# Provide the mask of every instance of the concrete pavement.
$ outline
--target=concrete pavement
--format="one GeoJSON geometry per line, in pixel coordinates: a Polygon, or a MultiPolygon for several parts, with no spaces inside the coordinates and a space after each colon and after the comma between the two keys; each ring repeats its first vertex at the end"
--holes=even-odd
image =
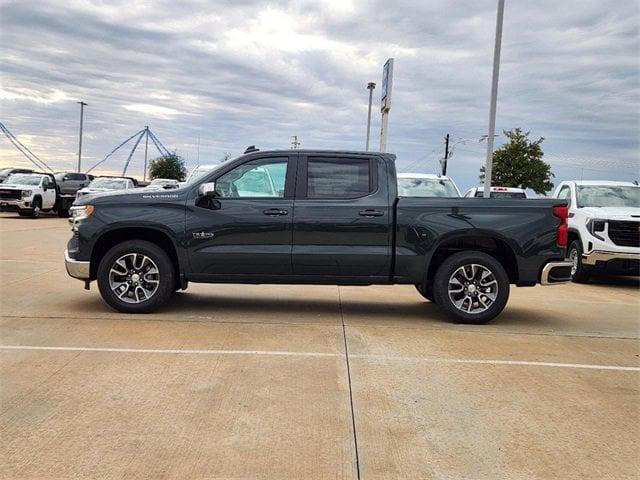
{"type": "Polygon", "coordinates": [[[67,221],[53,217],[30,220],[3,213],[0,217],[0,461],[0,478],[272,478],[425,479],[563,478],[624,479],[638,476],[640,430],[639,291],[637,279],[609,279],[609,283],[513,289],[507,310],[489,326],[468,326],[448,324],[437,307],[423,300],[411,286],[380,287],[191,285],[158,314],[124,315],[112,311],[102,301],[94,284],[90,293],[63,271],[62,252],[70,233],[67,221]]]}

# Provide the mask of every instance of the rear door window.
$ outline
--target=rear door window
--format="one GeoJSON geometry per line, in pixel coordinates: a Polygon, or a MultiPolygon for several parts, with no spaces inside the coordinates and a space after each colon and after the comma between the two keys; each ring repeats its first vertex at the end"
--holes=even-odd
{"type": "Polygon", "coordinates": [[[307,162],[307,198],[345,199],[356,198],[366,196],[374,190],[370,159],[366,158],[309,158],[307,162]]]}

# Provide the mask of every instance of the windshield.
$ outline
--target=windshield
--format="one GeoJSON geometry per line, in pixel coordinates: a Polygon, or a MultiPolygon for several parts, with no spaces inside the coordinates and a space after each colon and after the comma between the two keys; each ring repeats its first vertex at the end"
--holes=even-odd
{"type": "Polygon", "coordinates": [[[5,183],[9,184],[11,183],[23,185],[30,185],[35,186],[39,185],[42,177],[38,175],[24,174],[13,174],[8,177],[5,183]]]}
{"type": "MultiPolygon", "coordinates": [[[[521,199],[526,199],[526,195],[525,192],[504,192],[502,191],[498,192],[492,191],[494,192],[490,192],[490,198],[498,198],[521,199]]],[[[477,198],[483,197],[484,193],[483,190],[478,190],[475,195],[476,199],[477,198]]]]}
{"type": "Polygon", "coordinates": [[[398,178],[398,195],[404,197],[459,197],[460,195],[451,181],[447,179],[423,178],[398,178]]]}
{"type": "Polygon", "coordinates": [[[89,184],[89,188],[102,188],[112,190],[122,189],[126,189],[127,183],[127,179],[109,178],[99,178],[94,180],[89,184]]]}
{"type": "Polygon", "coordinates": [[[630,186],[616,186],[591,185],[587,186],[577,186],[577,199],[578,207],[640,207],[640,187],[630,186]]]}

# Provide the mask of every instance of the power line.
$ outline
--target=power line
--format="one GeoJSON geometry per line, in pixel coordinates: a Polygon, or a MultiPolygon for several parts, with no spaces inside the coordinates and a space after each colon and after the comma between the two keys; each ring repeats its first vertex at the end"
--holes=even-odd
{"type": "Polygon", "coordinates": [[[40,169],[47,170],[53,173],[54,171],[42,160],[30,150],[30,149],[20,142],[6,126],[0,122],[0,129],[7,137],[17,150],[21,152],[24,156],[40,169]]]}
{"type": "Polygon", "coordinates": [[[171,154],[169,150],[164,146],[151,130],[147,128],[148,134],[149,134],[152,141],[162,156],[170,156],[171,154]]]}
{"type": "Polygon", "coordinates": [[[127,169],[131,160],[141,140],[148,131],[148,128],[145,128],[139,136],[136,141],[125,163],[123,170],[122,176],[124,177],[126,174],[127,169]]]}
{"type": "Polygon", "coordinates": [[[135,143],[126,160],[123,171],[123,175],[125,174],[129,166],[131,160],[140,142],[145,135],[150,139],[162,157],[171,156],[170,151],[164,146],[153,132],[147,126],[131,136],[117,146],[101,160],[90,168],[86,173],[90,172],[107,160],[121,148],[133,139],[136,139],[135,143]]]}
{"type": "Polygon", "coordinates": [[[142,129],[127,139],[116,147],[100,161],[94,165],[89,169],[88,169],[86,173],[88,173],[103,163],[110,157],[119,149],[131,140],[145,131],[145,129],[142,129]]]}

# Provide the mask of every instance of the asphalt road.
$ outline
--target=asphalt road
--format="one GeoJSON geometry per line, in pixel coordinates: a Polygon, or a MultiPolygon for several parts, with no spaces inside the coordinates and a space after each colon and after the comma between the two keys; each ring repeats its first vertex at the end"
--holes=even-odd
{"type": "Polygon", "coordinates": [[[422,299],[412,287],[258,286],[192,284],[186,292],[177,293],[169,306],[155,315],[125,315],[114,312],[102,301],[94,284],[90,292],[64,272],[62,253],[71,230],[66,220],[52,217],[32,220],[2,213],[0,229],[0,479],[138,478],[367,479],[430,479],[637,478],[640,468],[640,361],[639,357],[640,293],[638,278],[611,278],[596,284],[513,289],[507,310],[489,326],[466,326],[447,323],[436,306],[422,299]]]}

